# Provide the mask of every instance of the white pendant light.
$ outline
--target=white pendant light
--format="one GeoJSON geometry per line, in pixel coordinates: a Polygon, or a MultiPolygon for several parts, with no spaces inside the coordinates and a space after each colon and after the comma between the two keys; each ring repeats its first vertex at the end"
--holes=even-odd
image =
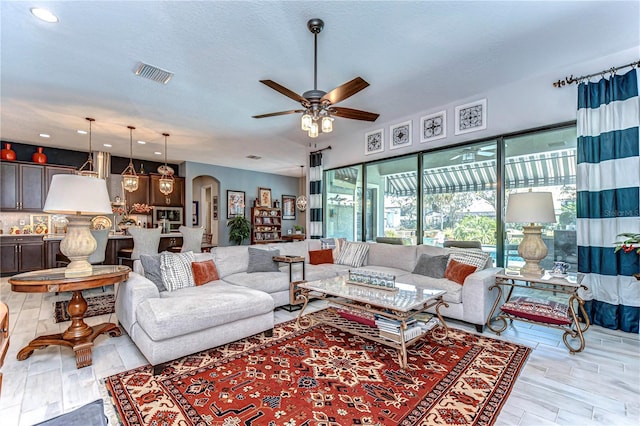
{"type": "Polygon", "coordinates": [[[132,126],[127,126],[130,131],[130,159],[129,164],[121,174],[123,181],[123,186],[125,190],[129,192],[133,192],[138,189],[139,179],[135,171],[132,160],[132,148],[133,144],[132,131],[136,128],[132,126]]]}
{"type": "Polygon", "coordinates": [[[77,173],[78,175],[91,177],[98,178],[98,172],[94,170],[92,148],[92,123],[95,119],[88,117],[84,118],[89,122],[89,150],[88,159],[80,168],[77,173]]]}
{"type": "Polygon", "coordinates": [[[163,171],[162,176],[159,181],[159,188],[160,192],[166,196],[172,193],[174,188],[174,179],[173,174],[168,172],[167,161],[167,137],[170,136],[168,133],[162,133],[165,138],[165,162],[163,171]]]}

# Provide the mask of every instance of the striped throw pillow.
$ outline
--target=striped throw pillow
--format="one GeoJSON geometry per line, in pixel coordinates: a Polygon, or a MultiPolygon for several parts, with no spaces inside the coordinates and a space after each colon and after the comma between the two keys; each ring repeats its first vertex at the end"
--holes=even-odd
{"type": "Polygon", "coordinates": [[[469,265],[474,266],[479,270],[484,269],[490,256],[489,254],[479,250],[469,249],[451,249],[449,259],[449,263],[452,260],[469,265]]]}
{"type": "Polygon", "coordinates": [[[367,257],[369,248],[368,244],[364,243],[358,243],[344,241],[340,248],[340,252],[338,257],[335,263],[355,267],[359,267],[363,265],[367,257]]]}
{"type": "Polygon", "coordinates": [[[195,283],[191,266],[195,259],[192,252],[178,253],[162,252],[160,256],[161,265],[161,273],[163,282],[168,291],[174,291],[183,288],[190,287],[194,287],[195,283]]]}

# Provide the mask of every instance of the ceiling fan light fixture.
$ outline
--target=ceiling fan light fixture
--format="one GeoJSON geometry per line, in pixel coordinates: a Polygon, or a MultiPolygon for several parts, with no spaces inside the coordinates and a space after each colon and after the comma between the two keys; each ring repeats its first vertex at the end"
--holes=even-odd
{"type": "Polygon", "coordinates": [[[319,134],[319,130],[318,123],[314,121],[315,122],[312,122],[308,131],[308,136],[312,138],[317,138],[319,134]]]}
{"type": "Polygon", "coordinates": [[[137,190],[139,185],[139,179],[134,168],[132,160],[132,148],[133,144],[132,131],[136,128],[132,126],[127,126],[130,131],[130,158],[129,165],[125,168],[121,174],[122,178],[123,188],[129,192],[133,192],[137,190]]]}
{"type": "Polygon", "coordinates": [[[304,131],[309,131],[312,123],[312,117],[309,113],[308,111],[302,115],[301,120],[301,129],[304,131]]]}
{"type": "Polygon", "coordinates": [[[333,128],[333,121],[334,119],[330,116],[323,116],[321,122],[321,128],[323,133],[327,133],[332,132],[333,128]]]}

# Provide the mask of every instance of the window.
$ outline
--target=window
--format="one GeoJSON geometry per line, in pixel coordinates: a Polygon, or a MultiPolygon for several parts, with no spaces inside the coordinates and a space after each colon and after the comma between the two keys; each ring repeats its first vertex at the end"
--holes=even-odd
{"type": "Polygon", "coordinates": [[[327,171],[324,178],[326,191],[324,195],[325,228],[325,236],[330,237],[345,238],[351,241],[362,241],[361,227],[362,207],[361,203],[362,195],[362,167],[359,165],[327,171]]]}

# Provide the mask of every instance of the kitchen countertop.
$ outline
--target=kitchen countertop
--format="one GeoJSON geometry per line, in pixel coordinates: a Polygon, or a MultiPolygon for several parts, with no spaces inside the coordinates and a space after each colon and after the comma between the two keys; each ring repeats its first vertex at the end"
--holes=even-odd
{"type": "MultiPolygon", "coordinates": [[[[13,235],[7,234],[0,234],[0,238],[4,237],[37,238],[41,238],[45,241],[49,241],[62,240],[65,236],[65,234],[17,234],[13,235]]],[[[117,234],[110,234],[108,239],[130,239],[133,237],[129,235],[117,234]]],[[[182,237],[182,234],[178,232],[173,232],[171,233],[161,234],[161,238],[175,238],[182,237]]]]}

